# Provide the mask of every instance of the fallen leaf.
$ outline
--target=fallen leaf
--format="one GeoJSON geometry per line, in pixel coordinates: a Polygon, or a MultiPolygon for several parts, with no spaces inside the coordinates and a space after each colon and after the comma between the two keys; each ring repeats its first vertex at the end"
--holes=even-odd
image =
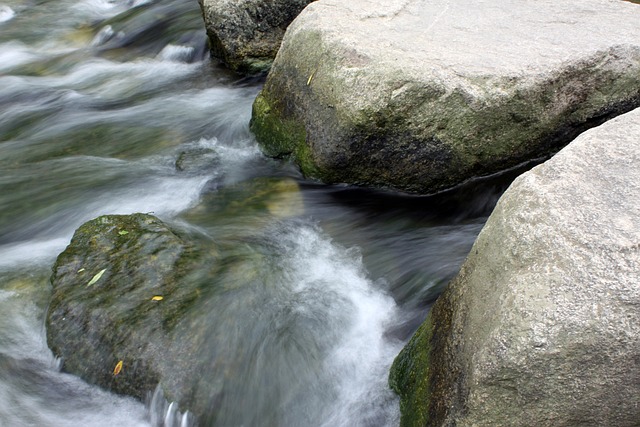
{"type": "Polygon", "coordinates": [[[113,371],[113,375],[116,376],[120,373],[123,367],[123,362],[121,359],[116,365],[113,371]]]}
{"type": "Polygon", "coordinates": [[[309,86],[310,85],[313,78],[315,74],[315,70],[309,77],[307,82],[307,86],[309,86]]]}
{"type": "Polygon", "coordinates": [[[153,296],[151,300],[154,301],[159,301],[163,300],[163,296],[153,296]]]}
{"type": "Polygon", "coordinates": [[[123,231],[119,231],[118,234],[121,236],[129,234],[129,232],[125,230],[121,230],[123,231]]]}
{"type": "Polygon", "coordinates": [[[82,268],[78,270],[78,273],[80,273],[86,270],[84,269],[86,268],[82,268]]]}
{"type": "Polygon", "coordinates": [[[103,269],[99,272],[88,282],[87,287],[92,285],[96,283],[102,276],[106,270],[107,269],[103,269]]]}

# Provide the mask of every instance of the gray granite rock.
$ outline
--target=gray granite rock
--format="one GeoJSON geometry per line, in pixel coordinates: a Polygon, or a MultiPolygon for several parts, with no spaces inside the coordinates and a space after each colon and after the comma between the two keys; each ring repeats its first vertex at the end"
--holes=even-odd
{"type": "Polygon", "coordinates": [[[550,160],[518,178],[504,194],[478,238],[460,272],[437,301],[428,318],[395,361],[389,382],[402,396],[403,425],[459,426],[637,426],[640,419],[640,266],[640,110],[636,110],[584,133],[550,160]]]}
{"type": "Polygon", "coordinates": [[[323,0],[310,4],[289,27],[264,88],[254,104],[252,128],[267,153],[274,156],[293,156],[305,174],[329,182],[344,182],[393,188],[418,193],[430,193],[454,186],[474,176],[483,176],[558,150],[585,129],[640,105],[640,6],[619,0],[562,1],[490,0],[474,2],[459,0],[323,0]]]}
{"type": "Polygon", "coordinates": [[[280,46],[281,41],[287,27],[306,5],[314,0],[199,0],[203,15],[212,54],[223,61],[231,68],[241,73],[254,74],[268,70],[280,46]]]}

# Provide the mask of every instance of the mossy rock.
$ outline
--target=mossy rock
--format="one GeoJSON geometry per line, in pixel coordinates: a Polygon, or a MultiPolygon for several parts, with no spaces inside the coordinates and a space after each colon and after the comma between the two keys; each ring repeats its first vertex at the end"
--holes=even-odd
{"type": "Polygon", "coordinates": [[[198,348],[198,338],[181,334],[179,326],[193,319],[192,309],[202,295],[210,291],[208,287],[216,267],[214,250],[197,244],[193,238],[187,238],[150,214],[104,216],[85,223],[75,233],[69,246],[58,257],[52,274],[53,295],[46,319],[48,344],[56,355],[63,359],[65,371],[76,374],[87,381],[118,393],[131,395],[143,400],[159,383],[168,399],[179,402],[182,408],[194,410],[206,404],[189,394],[189,381],[198,375],[194,370],[197,365],[191,357],[198,348]],[[115,369],[121,360],[121,369],[115,369]]]}
{"type": "Polygon", "coordinates": [[[267,154],[277,157],[292,156],[305,175],[330,183],[342,182],[429,194],[455,186],[472,178],[489,175],[558,151],[583,131],[640,105],[640,9],[628,2],[579,1],[560,4],[548,0],[534,5],[521,0],[503,12],[502,5],[439,0],[425,4],[400,0],[357,0],[349,2],[325,1],[309,4],[289,27],[263,89],[254,104],[251,128],[267,154]],[[601,34],[596,36],[591,28],[600,28],[601,34]]]}
{"type": "MultiPolygon", "coordinates": [[[[87,222],[77,230],[69,245],[56,261],[51,279],[53,292],[46,322],[48,343],[55,355],[63,358],[63,369],[103,388],[143,400],[159,385],[166,399],[178,403],[181,412],[187,410],[203,425],[212,425],[221,420],[246,419],[245,425],[254,425],[267,409],[247,411],[237,397],[268,406],[264,397],[277,401],[277,393],[285,394],[288,380],[271,376],[272,370],[256,368],[254,359],[258,351],[279,372],[288,362],[287,356],[280,358],[282,350],[279,339],[265,345],[263,340],[251,340],[255,333],[264,333],[282,313],[282,290],[281,252],[278,248],[277,238],[304,206],[296,181],[276,178],[248,181],[206,196],[202,208],[196,208],[186,216],[197,219],[199,232],[168,224],[149,214],[107,215],[87,222]],[[253,389],[255,382],[247,380],[248,371],[264,388],[253,389]]],[[[298,355],[298,346],[288,346],[284,353],[298,355]]]]}

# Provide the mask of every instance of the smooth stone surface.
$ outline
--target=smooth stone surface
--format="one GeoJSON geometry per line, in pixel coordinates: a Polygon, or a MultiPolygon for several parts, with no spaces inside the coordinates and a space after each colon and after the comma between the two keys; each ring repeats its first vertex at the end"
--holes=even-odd
{"type": "Polygon", "coordinates": [[[254,74],[268,70],[278,50],[287,27],[304,8],[308,4],[314,0],[199,0],[203,15],[212,55],[220,59],[232,69],[241,73],[254,74]]]}
{"type": "Polygon", "coordinates": [[[389,383],[402,395],[402,425],[459,426],[637,426],[640,419],[640,290],[640,108],[584,133],[550,160],[517,178],[499,201],[460,272],[437,301],[428,318],[395,361],[389,383]]]}
{"type": "Polygon", "coordinates": [[[293,156],[305,174],[326,181],[386,187],[417,193],[431,193],[456,185],[472,177],[486,175],[558,150],[585,129],[640,105],[640,6],[619,0],[552,1],[490,0],[471,2],[460,0],[323,0],[310,4],[289,27],[264,88],[254,104],[252,129],[268,154],[275,156],[293,156]]]}

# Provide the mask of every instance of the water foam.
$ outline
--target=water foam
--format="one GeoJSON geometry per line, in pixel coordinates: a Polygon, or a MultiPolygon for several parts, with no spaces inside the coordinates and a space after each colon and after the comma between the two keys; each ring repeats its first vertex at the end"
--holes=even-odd
{"type": "Polygon", "coordinates": [[[89,45],[94,47],[99,46],[103,44],[112,38],[115,34],[115,33],[111,25],[106,25],[98,31],[98,32],[94,37],[89,45]]]}
{"type": "Polygon", "coordinates": [[[0,23],[6,22],[12,19],[15,15],[15,14],[14,10],[10,7],[6,5],[0,5],[0,23]]]}
{"type": "Polygon", "coordinates": [[[4,70],[19,66],[34,60],[37,56],[23,43],[15,41],[0,44],[0,70],[4,70]]]}
{"type": "Polygon", "coordinates": [[[132,62],[120,63],[109,61],[105,59],[95,58],[86,61],[75,67],[69,73],[62,76],[35,77],[27,79],[35,85],[50,88],[71,88],[101,97],[105,99],[119,99],[126,98],[146,90],[160,88],[177,79],[187,77],[198,71],[198,64],[189,64],[143,59],[132,62]]]}
{"type": "Polygon", "coordinates": [[[329,406],[331,411],[324,416],[326,426],[385,425],[397,421],[397,403],[386,383],[387,372],[402,344],[386,339],[384,332],[396,316],[396,306],[394,300],[377,288],[364,271],[359,251],[353,249],[347,250],[336,245],[316,228],[308,226],[300,226],[282,235],[284,244],[289,248],[285,258],[289,259],[290,277],[294,283],[293,292],[300,296],[297,310],[314,311],[319,309],[312,306],[317,295],[328,295],[330,303],[325,308],[326,328],[331,328],[339,338],[325,363],[326,372],[334,379],[337,399],[329,406]]]}
{"type": "Polygon", "coordinates": [[[145,0],[137,2],[126,0],[83,0],[71,6],[76,11],[94,18],[107,18],[116,15],[136,6],[147,3],[149,1],[145,0]]]}
{"type": "Polygon", "coordinates": [[[45,240],[22,242],[0,245],[0,271],[25,266],[50,264],[54,261],[57,254],[63,250],[69,242],[69,238],[62,237],[45,240]]]}
{"type": "Polygon", "coordinates": [[[175,62],[187,62],[192,60],[195,51],[194,47],[188,46],[175,45],[169,44],[162,49],[155,58],[161,60],[175,62]]]}

